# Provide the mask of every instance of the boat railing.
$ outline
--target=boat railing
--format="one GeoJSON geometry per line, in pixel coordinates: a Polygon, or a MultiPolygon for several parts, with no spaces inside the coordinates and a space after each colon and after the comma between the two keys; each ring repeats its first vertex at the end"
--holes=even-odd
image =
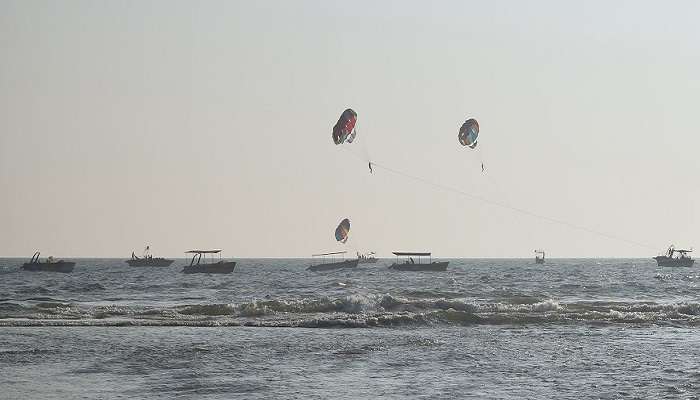
{"type": "Polygon", "coordinates": [[[202,253],[196,253],[192,258],[190,265],[190,266],[194,265],[195,258],[197,261],[196,265],[198,265],[200,264],[201,256],[202,258],[202,253]]]}
{"type": "Polygon", "coordinates": [[[206,264],[206,254],[219,254],[219,262],[222,262],[221,255],[222,250],[218,249],[216,250],[191,250],[184,253],[189,254],[194,254],[191,261],[190,266],[195,265],[195,259],[197,260],[196,265],[202,264],[206,264]],[[202,262],[202,256],[204,256],[204,262],[202,262]]]}
{"type": "Polygon", "coordinates": [[[399,257],[406,257],[405,264],[422,264],[421,260],[422,261],[421,257],[429,257],[429,264],[433,264],[431,252],[392,252],[396,257],[396,264],[400,264],[398,261],[399,257]],[[417,263],[413,260],[413,256],[417,257],[418,261],[417,263]]]}
{"type": "Polygon", "coordinates": [[[325,264],[327,260],[327,257],[329,257],[331,263],[339,262],[345,262],[345,257],[346,251],[341,251],[337,252],[330,252],[326,253],[312,254],[311,264],[313,265],[315,261],[320,261],[321,264],[325,264]],[[340,261],[335,260],[340,259],[340,261]]]}

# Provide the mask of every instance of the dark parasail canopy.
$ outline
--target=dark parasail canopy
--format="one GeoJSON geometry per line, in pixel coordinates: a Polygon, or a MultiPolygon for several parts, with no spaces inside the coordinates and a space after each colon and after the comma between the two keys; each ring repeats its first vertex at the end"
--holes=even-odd
{"type": "Polygon", "coordinates": [[[338,226],[335,231],[335,236],[336,240],[342,243],[346,243],[350,229],[350,223],[349,219],[346,218],[342,220],[338,226]]]}
{"type": "Polygon", "coordinates": [[[468,146],[473,149],[477,146],[477,141],[479,133],[479,126],[478,122],[474,119],[467,119],[461,127],[459,131],[458,138],[460,143],[464,146],[468,146]]]}
{"type": "Polygon", "coordinates": [[[338,121],[333,128],[332,135],[333,140],[336,145],[346,142],[350,143],[354,140],[356,133],[354,129],[357,119],[357,114],[354,110],[347,108],[341,115],[338,121]]]}

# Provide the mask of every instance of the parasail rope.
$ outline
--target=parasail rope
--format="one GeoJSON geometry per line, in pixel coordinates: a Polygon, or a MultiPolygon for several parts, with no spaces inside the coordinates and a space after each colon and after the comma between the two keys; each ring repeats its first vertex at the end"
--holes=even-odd
{"type": "MultiPolygon", "coordinates": [[[[392,174],[400,176],[438,189],[456,194],[485,204],[510,210],[533,218],[542,220],[567,227],[571,229],[582,231],[587,233],[637,246],[642,248],[654,250],[656,248],[647,244],[592,229],[587,227],[562,220],[550,217],[521,208],[512,206],[504,203],[492,200],[481,196],[466,192],[458,188],[434,182],[427,179],[406,173],[380,163],[370,161],[374,170],[374,168],[382,169],[392,174]]],[[[367,160],[344,146],[343,149],[348,151],[356,157],[366,162],[367,160]]]]}

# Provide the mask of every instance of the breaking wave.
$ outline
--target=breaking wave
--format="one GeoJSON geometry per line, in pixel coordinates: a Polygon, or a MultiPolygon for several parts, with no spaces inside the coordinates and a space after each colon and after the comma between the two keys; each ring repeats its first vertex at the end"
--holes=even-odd
{"type": "Polygon", "coordinates": [[[580,302],[563,304],[553,299],[539,299],[514,297],[496,302],[491,302],[452,298],[407,298],[390,295],[364,295],[357,294],[334,298],[329,297],[290,299],[263,299],[240,303],[186,304],[164,307],[109,305],[90,306],[41,298],[31,301],[0,301],[0,326],[257,326],[261,327],[358,328],[403,326],[446,325],[466,326],[477,324],[569,324],[574,323],[607,324],[624,323],[696,326],[700,320],[700,303],[680,303],[660,304],[652,302],[580,302]]]}

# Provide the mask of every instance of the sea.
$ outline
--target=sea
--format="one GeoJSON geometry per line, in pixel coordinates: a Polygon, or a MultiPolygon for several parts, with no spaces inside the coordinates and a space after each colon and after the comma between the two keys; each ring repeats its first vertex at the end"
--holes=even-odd
{"type": "Polygon", "coordinates": [[[700,271],[696,268],[662,268],[650,259],[549,259],[541,266],[532,259],[451,259],[446,272],[401,272],[387,269],[393,259],[381,259],[375,264],[362,264],[355,269],[320,272],[307,271],[310,259],[239,259],[234,273],[227,275],[181,274],[183,259],[166,268],[130,267],[121,259],[78,259],[73,274],[21,271],[22,259],[0,259],[0,399],[559,399],[698,399],[700,395],[700,271]]]}

